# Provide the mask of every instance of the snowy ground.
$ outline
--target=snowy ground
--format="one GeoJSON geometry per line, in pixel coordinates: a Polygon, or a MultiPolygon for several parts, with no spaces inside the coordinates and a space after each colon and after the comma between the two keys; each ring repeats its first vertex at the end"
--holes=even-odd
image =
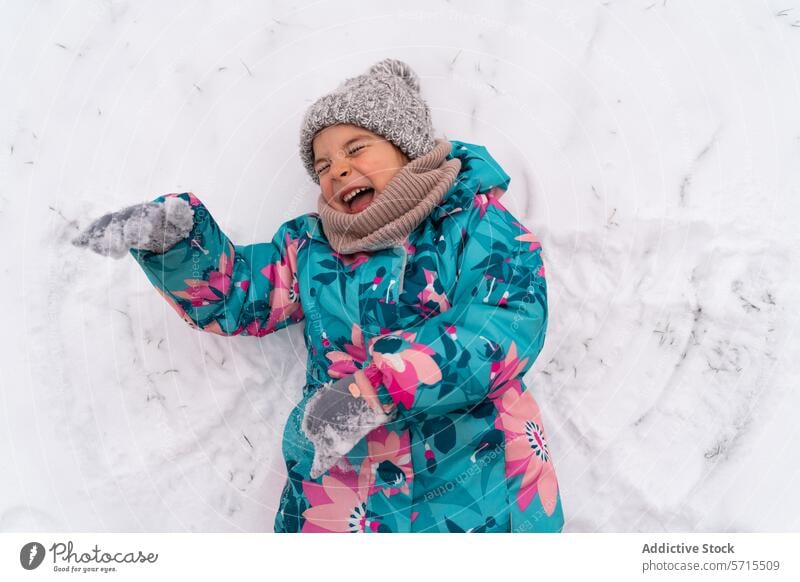
{"type": "Polygon", "coordinates": [[[549,283],[551,322],[544,351],[527,378],[541,404],[563,496],[567,531],[799,531],[796,410],[800,409],[798,347],[800,160],[800,4],[799,0],[730,2],[640,1],[495,3],[403,2],[183,2],[14,2],[0,4],[0,229],[7,252],[2,264],[6,328],[0,351],[0,531],[269,531],[285,476],[279,444],[284,420],[301,391],[305,357],[300,326],[262,339],[217,337],[192,331],[164,304],[131,258],[113,262],[66,244],[91,217],[169,192],[195,191],[237,244],[270,239],[280,222],[313,209],[316,194],[299,161],[296,144],[302,113],[315,98],[388,55],[406,60],[418,73],[442,136],[485,145],[512,177],[507,203],[543,241],[549,283]]]}

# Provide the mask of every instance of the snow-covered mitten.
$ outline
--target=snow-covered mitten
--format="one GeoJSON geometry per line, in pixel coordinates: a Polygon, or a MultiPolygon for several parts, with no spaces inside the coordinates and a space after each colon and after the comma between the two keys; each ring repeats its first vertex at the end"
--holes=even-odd
{"type": "Polygon", "coordinates": [[[317,478],[333,466],[363,438],[374,429],[384,424],[394,417],[394,409],[388,413],[373,401],[372,406],[362,392],[365,387],[363,383],[369,381],[362,375],[359,382],[354,374],[321,386],[308,402],[302,424],[302,428],[307,437],[314,445],[314,457],[310,474],[312,478],[317,478]]]}
{"type": "Polygon", "coordinates": [[[82,248],[86,247],[99,254],[116,258],[124,257],[131,248],[147,250],[159,254],[164,253],[189,235],[192,229],[194,212],[189,203],[178,196],[165,199],[164,203],[150,202],[137,204],[103,216],[94,221],[72,241],[73,245],[82,248]]]}

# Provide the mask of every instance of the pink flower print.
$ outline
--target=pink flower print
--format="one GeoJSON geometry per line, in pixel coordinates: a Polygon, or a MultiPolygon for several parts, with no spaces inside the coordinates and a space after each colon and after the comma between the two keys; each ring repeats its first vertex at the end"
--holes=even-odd
{"type": "Polygon", "coordinates": [[[427,284],[420,292],[418,296],[420,303],[420,309],[424,312],[435,312],[437,308],[430,308],[425,305],[430,301],[436,303],[438,307],[438,312],[443,313],[450,309],[450,304],[446,294],[435,291],[434,284],[437,277],[437,272],[423,269],[427,284]]]}
{"type": "Polygon", "coordinates": [[[269,318],[263,328],[256,322],[254,335],[264,335],[275,330],[277,325],[290,317],[295,321],[299,321],[303,316],[297,276],[297,255],[299,239],[292,240],[287,232],[285,243],[285,255],[277,262],[269,264],[260,271],[271,282],[271,289],[269,298],[270,310],[269,318]]]}
{"type": "Polygon", "coordinates": [[[193,319],[191,319],[183,308],[169,295],[164,291],[158,287],[153,288],[164,298],[168,305],[169,305],[179,314],[181,318],[193,328],[198,328],[198,326],[193,319]]]}
{"type": "MultiPolygon", "coordinates": [[[[176,312],[180,315],[183,320],[189,324],[192,328],[197,329],[201,328],[181,307],[181,306],[162,290],[156,287],[156,290],[176,312]]],[[[242,330],[241,326],[229,334],[223,331],[217,320],[212,320],[211,322],[201,327],[204,331],[223,336],[234,335],[240,334],[242,330]]]]}
{"type": "Polygon", "coordinates": [[[441,210],[438,216],[439,220],[447,216],[452,216],[452,215],[457,213],[463,211],[463,207],[456,207],[448,211],[447,209],[443,208],[441,210]]]}
{"type": "Polygon", "coordinates": [[[552,515],[557,501],[558,485],[543,427],[538,406],[530,392],[521,392],[515,389],[506,391],[500,400],[494,400],[499,413],[495,420],[495,427],[505,433],[506,478],[520,475],[522,479],[516,502],[522,511],[528,507],[537,491],[543,508],[548,516],[552,515]]]}
{"type": "Polygon", "coordinates": [[[253,319],[244,328],[248,336],[261,337],[267,334],[272,330],[264,325],[257,319],[253,319]]]}
{"type": "Polygon", "coordinates": [[[491,197],[498,201],[506,192],[503,188],[498,186],[494,186],[488,191],[487,196],[491,197]]]}
{"type": "Polygon", "coordinates": [[[545,268],[543,264],[541,264],[537,272],[537,275],[543,278],[545,277],[545,268]]]}
{"type": "Polygon", "coordinates": [[[367,357],[367,350],[364,344],[362,330],[358,324],[353,324],[351,332],[351,343],[346,343],[344,346],[345,351],[332,351],[327,353],[326,357],[332,362],[328,369],[328,376],[335,378],[341,378],[354,373],[361,368],[367,357]]]}
{"type": "Polygon", "coordinates": [[[368,450],[368,457],[367,461],[371,467],[372,474],[370,494],[380,490],[388,497],[400,493],[409,494],[409,484],[413,479],[414,474],[411,460],[409,431],[405,430],[400,433],[388,430],[383,425],[371,431],[367,436],[368,450]]]}
{"type": "Polygon", "coordinates": [[[509,291],[505,290],[499,301],[497,305],[503,307],[507,306],[508,302],[507,300],[509,296],[509,291]]]}
{"type": "Polygon", "coordinates": [[[506,211],[506,208],[499,202],[499,198],[506,192],[501,188],[496,186],[487,191],[476,194],[474,201],[474,205],[478,207],[480,216],[482,219],[489,206],[494,206],[500,210],[506,211]]]}
{"type": "Polygon", "coordinates": [[[512,225],[513,224],[522,230],[524,233],[514,238],[520,241],[529,243],[528,252],[534,251],[537,249],[541,248],[541,244],[536,237],[528,228],[521,224],[513,221],[512,225]]]}
{"type": "Polygon", "coordinates": [[[429,444],[426,441],[424,444],[424,457],[426,461],[426,467],[429,472],[434,472],[438,465],[435,454],[429,444]]]}
{"type": "MultiPolygon", "coordinates": [[[[217,320],[213,320],[212,322],[206,325],[203,329],[207,332],[213,333],[219,335],[228,335],[222,329],[217,320]]],[[[236,335],[241,332],[241,328],[240,328],[229,335],[236,335]]]]}
{"type": "Polygon", "coordinates": [[[357,533],[369,530],[377,531],[381,525],[379,521],[367,518],[366,506],[371,484],[372,471],[369,463],[363,461],[358,474],[351,468],[343,470],[338,466],[334,466],[322,477],[321,482],[303,481],[303,491],[311,506],[302,513],[305,519],[301,532],[340,533],[357,533]]]}
{"type": "Polygon", "coordinates": [[[510,388],[519,389],[520,385],[519,378],[528,362],[528,358],[520,359],[517,353],[517,348],[515,342],[511,341],[509,348],[503,360],[492,362],[490,369],[490,388],[488,396],[491,400],[499,397],[510,388]]]}
{"type": "Polygon", "coordinates": [[[296,272],[292,276],[292,281],[288,289],[289,298],[292,303],[298,303],[300,300],[299,283],[296,272]]]}
{"type": "Polygon", "coordinates": [[[218,269],[209,273],[207,280],[193,279],[185,279],[184,282],[189,286],[182,290],[174,292],[175,296],[191,301],[192,306],[197,307],[206,306],[221,300],[227,296],[230,287],[233,264],[234,248],[232,243],[228,242],[227,249],[223,249],[218,262],[218,269]]]}
{"type": "Polygon", "coordinates": [[[370,255],[365,252],[359,252],[347,255],[343,255],[335,251],[331,254],[341,261],[345,266],[349,266],[351,271],[355,270],[357,266],[368,261],[370,255]]]}
{"type": "Polygon", "coordinates": [[[417,388],[421,384],[432,385],[442,380],[441,370],[431,356],[436,352],[426,345],[414,343],[416,334],[402,331],[397,331],[389,334],[377,337],[370,341],[369,352],[375,365],[379,368],[383,375],[383,382],[396,405],[401,403],[409,410],[412,406],[417,388]]]}

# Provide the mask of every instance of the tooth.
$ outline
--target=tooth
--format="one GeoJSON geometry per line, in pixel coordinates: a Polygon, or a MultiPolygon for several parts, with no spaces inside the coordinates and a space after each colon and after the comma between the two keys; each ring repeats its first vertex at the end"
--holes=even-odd
{"type": "Polygon", "coordinates": [[[344,202],[348,202],[357,195],[361,192],[369,188],[370,187],[361,187],[355,190],[354,190],[343,197],[344,202]]]}

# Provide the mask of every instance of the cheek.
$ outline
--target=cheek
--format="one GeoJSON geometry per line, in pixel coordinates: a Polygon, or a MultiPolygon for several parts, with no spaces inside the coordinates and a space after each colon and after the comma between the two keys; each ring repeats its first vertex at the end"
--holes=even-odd
{"type": "Polygon", "coordinates": [[[330,200],[333,196],[333,190],[330,179],[326,177],[320,177],[320,190],[323,196],[326,201],[330,200]]]}

